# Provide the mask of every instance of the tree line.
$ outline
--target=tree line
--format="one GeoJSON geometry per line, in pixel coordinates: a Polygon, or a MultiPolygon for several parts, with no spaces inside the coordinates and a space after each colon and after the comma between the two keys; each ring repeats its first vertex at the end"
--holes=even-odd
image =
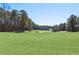
{"type": "Polygon", "coordinates": [[[71,17],[68,18],[66,23],[61,23],[58,25],[54,25],[52,29],[54,31],[52,32],[63,31],[76,32],[78,32],[79,30],[79,16],[73,15],[73,14],[69,16],[71,17]]]}
{"type": "Polygon", "coordinates": [[[7,5],[9,4],[2,3],[0,7],[0,31],[3,32],[10,32],[14,31],[19,32],[24,32],[25,30],[30,31],[31,31],[31,30],[36,28],[36,24],[30,19],[32,18],[29,18],[27,12],[24,10],[19,10],[21,11],[15,10],[9,11],[9,8],[7,7],[11,7],[7,5]]]}
{"type": "Polygon", "coordinates": [[[78,32],[79,30],[79,16],[73,15],[74,14],[70,15],[70,16],[67,20],[67,22],[65,23],[60,23],[59,25],[49,26],[45,25],[47,26],[41,26],[34,23],[31,18],[30,18],[25,10],[18,10],[20,11],[13,9],[10,11],[9,12],[10,6],[10,5],[3,3],[2,3],[0,7],[0,32],[13,32],[13,31],[17,32],[21,32],[35,30],[49,30],[51,27],[53,32],[64,31],[74,32],[78,32]]]}

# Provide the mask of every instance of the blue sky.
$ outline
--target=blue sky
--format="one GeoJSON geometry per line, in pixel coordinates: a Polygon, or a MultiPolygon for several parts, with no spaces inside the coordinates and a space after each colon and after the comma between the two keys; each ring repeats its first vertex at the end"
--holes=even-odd
{"type": "Polygon", "coordinates": [[[69,3],[71,4],[63,3],[56,3],[58,4],[54,3],[48,3],[50,4],[46,3],[41,3],[43,4],[39,3],[28,3],[24,4],[26,3],[20,4],[21,3],[17,3],[15,4],[10,4],[12,9],[22,10],[21,9],[26,10],[26,12],[27,12],[29,17],[37,24],[44,25],[53,25],[61,23],[66,22],[68,17],[72,14],[79,16],[79,4],[75,3],[77,4],[73,4],[69,3]]]}

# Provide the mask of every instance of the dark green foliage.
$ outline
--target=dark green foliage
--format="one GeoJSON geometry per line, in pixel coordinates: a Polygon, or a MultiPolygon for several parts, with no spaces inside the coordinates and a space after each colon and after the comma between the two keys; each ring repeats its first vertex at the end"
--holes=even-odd
{"type": "Polygon", "coordinates": [[[15,18],[17,15],[17,10],[12,10],[11,15],[11,19],[15,18]]]}
{"type": "Polygon", "coordinates": [[[27,30],[30,31],[33,29],[32,24],[32,22],[30,18],[28,21],[28,25],[27,30]]]}
{"type": "Polygon", "coordinates": [[[59,30],[59,26],[58,25],[54,25],[52,29],[53,31],[54,32],[60,31],[59,30]]]}
{"type": "Polygon", "coordinates": [[[77,16],[73,15],[71,15],[69,19],[68,17],[67,27],[68,25],[68,31],[70,31],[74,32],[78,31],[78,27],[77,16]]]}
{"type": "Polygon", "coordinates": [[[66,31],[66,23],[60,23],[59,27],[59,31],[66,31]]]}

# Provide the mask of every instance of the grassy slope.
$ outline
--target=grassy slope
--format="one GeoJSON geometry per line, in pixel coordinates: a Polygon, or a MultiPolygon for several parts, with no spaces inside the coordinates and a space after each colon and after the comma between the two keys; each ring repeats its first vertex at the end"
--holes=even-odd
{"type": "Polygon", "coordinates": [[[79,54],[79,33],[73,33],[69,32],[71,33],[65,32],[66,33],[60,32],[56,33],[55,31],[55,33],[51,32],[45,32],[41,33],[37,32],[39,33],[32,32],[18,33],[4,33],[6,32],[2,33],[1,31],[0,36],[0,54],[79,54]]]}

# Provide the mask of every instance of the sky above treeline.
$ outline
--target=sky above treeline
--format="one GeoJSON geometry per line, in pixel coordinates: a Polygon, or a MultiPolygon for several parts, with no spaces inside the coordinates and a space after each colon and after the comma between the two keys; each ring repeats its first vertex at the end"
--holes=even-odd
{"type": "Polygon", "coordinates": [[[42,25],[52,25],[52,26],[56,24],[61,24],[59,23],[67,22],[67,18],[72,14],[79,16],[79,4],[75,3],[69,3],[71,4],[65,3],[11,3],[10,6],[11,4],[11,9],[13,9],[22,10],[22,9],[26,11],[27,12],[29,17],[37,24],[42,25]]]}

